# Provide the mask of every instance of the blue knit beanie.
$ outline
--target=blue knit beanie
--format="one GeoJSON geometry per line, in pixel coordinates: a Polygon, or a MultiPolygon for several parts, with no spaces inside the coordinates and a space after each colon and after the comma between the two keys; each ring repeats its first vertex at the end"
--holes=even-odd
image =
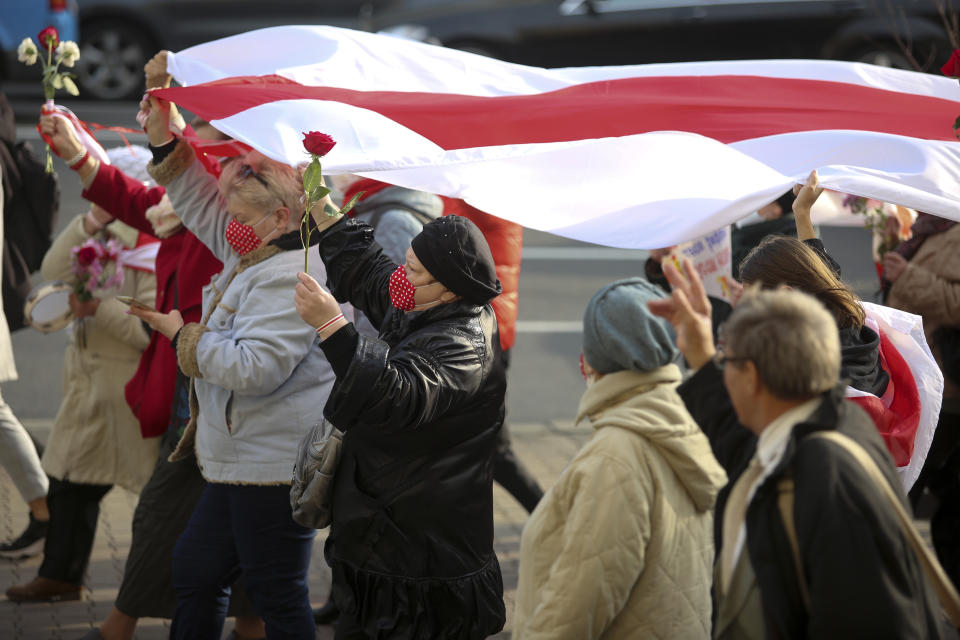
{"type": "Polygon", "coordinates": [[[651,371],[674,361],[678,355],[673,338],[673,330],[666,320],[652,315],[647,307],[647,301],[666,297],[660,289],[643,278],[638,277],[620,280],[605,286],[592,297],[585,311],[583,327],[583,351],[586,362],[600,373],[605,374],[623,370],[651,371]]]}

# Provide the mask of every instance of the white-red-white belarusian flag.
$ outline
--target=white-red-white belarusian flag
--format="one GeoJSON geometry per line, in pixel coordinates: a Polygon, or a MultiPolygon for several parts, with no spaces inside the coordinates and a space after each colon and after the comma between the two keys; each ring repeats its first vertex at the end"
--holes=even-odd
{"type": "Polygon", "coordinates": [[[158,92],[211,121],[214,126],[278,160],[294,164],[308,159],[301,145],[301,131],[318,130],[331,134],[338,144],[323,162],[326,173],[356,173],[394,184],[463,199],[482,210],[529,227],[613,247],[654,248],[688,240],[735,221],[771,201],[817,168],[824,186],[960,220],[960,146],[950,129],[960,110],[960,86],[952,79],[855,63],[800,60],[719,62],[555,69],[532,68],[393,37],[329,27],[292,26],[264,29],[200,45],[170,56],[167,68],[183,86],[158,92]]]}
{"type": "Polygon", "coordinates": [[[877,427],[898,467],[905,490],[909,490],[918,477],[932,442],[939,417],[944,385],[943,377],[926,342],[920,316],[875,304],[863,302],[868,324],[880,337],[880,355],[882,368],[888,373],[889,381],[884,395],[880,397],[848,387],[847,397],[867,411],[877,427]]]}

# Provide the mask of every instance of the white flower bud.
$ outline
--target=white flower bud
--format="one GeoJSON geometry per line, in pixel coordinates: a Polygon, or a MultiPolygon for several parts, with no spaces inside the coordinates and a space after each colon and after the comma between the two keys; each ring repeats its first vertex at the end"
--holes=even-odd
{"type": "Polygon", "coordinates": [[[62,41],[56,49],[56,59],[66,67],[73,67],[76,61],[78,60],[80,53],[78,45],[72,41],[62,41]]]}
{"type": "Polygon", "coordinates": [[[32,65],[37,62],[38,54],[38,50],[31,38],[28,37],[23,39],[17,49],[18,60],[28,65],[32,65]]]}

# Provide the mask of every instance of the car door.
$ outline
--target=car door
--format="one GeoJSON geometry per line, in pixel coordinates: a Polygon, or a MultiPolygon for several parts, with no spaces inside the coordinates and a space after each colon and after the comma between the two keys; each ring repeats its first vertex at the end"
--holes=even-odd
{"type": "Polygon", "coordinates": [[[607,48],[626,49],[632,39],[633,63],[767,58],[817,57],[827,34],[853,13],[861,11],[868,0],[787,0],[770,2],[765,0],[564,0],[560,5],[560,13],[583,21],[592,16],[599,23],[606,23],[607,48]]]}
{"type": "Polygon", "coordinates": [[[177,49],[227,36],[267,27],[298,24],[311,25],[328,25],[351,28],[362,28],[361,21],[370,0],[271,0],[267,2],[260,0],[166,0],[167,12],[176,12],[183,16],[176,25],[177,49]]]}

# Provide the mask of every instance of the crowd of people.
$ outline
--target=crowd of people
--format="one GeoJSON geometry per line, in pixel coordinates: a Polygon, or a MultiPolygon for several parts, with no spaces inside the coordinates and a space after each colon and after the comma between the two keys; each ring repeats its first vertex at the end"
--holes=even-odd
{"type": "MultiPolygon", "coordinates": [[[[0,398],[0,460],[31,509],[28,529],[0,550],[12,558],[44,553],[37,577],[5,591],[13,602],[54,602],[81,598],[102,497],[116,484],[139,494],[123,581],[111,613],[86,639],[131,639],[140,617],[169,617],[171,639],[220,639],[227,617],[235,618],[231,638],[316,638],[316,624],[336,624],[336,638],[484,638],[500,632],[506,621],[503,579],[494,546],[492,482],[500,482],[530,514],[521,538],[513,638],[943,638],[960,622],[960,600],[950,581],[960,579],[960,440],[957,436],[960,305],[960,226],[921,212],[908,239],[882,258],[884,303],[923,316],[928,341],[947,380],[943,406],[927,465],[908,499],[897,471],[901,449],[897,422],[877,419],[848,397],[859,393],[889,399],[898,383],[882,347],[883,340],[811,223],[811,209],[822,193],[815,174],[760,212],[766,222],[734,237],[738,284],[730,301],[708,297],[693,264],[666,259],[669,249],[652,252],[643,274],[601,287],[584,311],[581,368],[586,386],[575,420],[589,423],[593,434],[546,493],[513,452],[505,422],[506,375],[516,318],[521,229],[460,202],[355,176],[335,176],[332,192],[305,212],[303,167],[286,166],[253,150],[218,159],[203,142],[227,138],[202,119],[186,125],[174,105],[148,94],[139,106],[149,148],[110,151],[108,164],[86,147],[69,119],[45,113],[38,124],[55,152],[78,175],[91,210],[68,223],[43,259],[43,277],[85,285],[74,263],[90,241],[116,249],[99,286],[71,293],[72,331],[64,362],[64,396],[43,458],[0,398]],[[330,526],[323,555],[333,574],[329,601],[313,611],[307,581],[316,526],[330,526]],[[938,504],[930,526],[938,561],[920,544],[908,513],[932,495],[938,504]],[[348,215],[336,205],[362,195],[348,215]]],[[[0,323],[0,380],[16,376],[5,320],[0,323]]],[[[147,67],[150,87],[169,84],[163,53],[147,67]]]]}

